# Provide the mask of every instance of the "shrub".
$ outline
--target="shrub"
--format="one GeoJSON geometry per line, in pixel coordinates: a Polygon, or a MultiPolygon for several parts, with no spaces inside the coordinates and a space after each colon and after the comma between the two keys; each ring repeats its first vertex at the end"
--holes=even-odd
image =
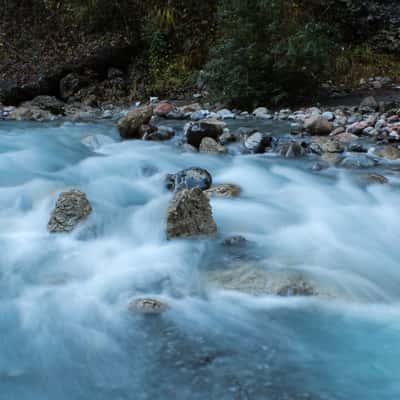
{"type": "Polygon", "coordinates": [[[332,49],[332,43],[326,33],[326,27],[319,24],[308,18],[300,5],[291,0],[221,0],[219,10],[219,39],[211,54],[211,58],[206,67],[206,77],[212,92],[218,99],[241,105],[250,105],[261,102],[278,102],[292,95],[301,95],[315,87],[321,79],[332,49]]]}

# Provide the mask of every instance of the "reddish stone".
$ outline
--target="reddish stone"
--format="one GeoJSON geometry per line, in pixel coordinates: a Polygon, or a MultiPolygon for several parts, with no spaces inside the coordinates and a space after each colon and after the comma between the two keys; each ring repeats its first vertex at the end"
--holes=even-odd
{"type": "Polygon", "coordinates": [[[170,103],[165,102],[161,102],[156,106],[154,110],[154,114],[159,117],[166,117],[168,113],[172,112],[174,109],[174,105],[170,103]]]}

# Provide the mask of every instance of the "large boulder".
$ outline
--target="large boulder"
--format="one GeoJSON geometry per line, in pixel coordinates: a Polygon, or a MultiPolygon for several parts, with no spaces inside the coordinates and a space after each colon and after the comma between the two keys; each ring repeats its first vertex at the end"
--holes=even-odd
{"type": "Polygon", "coordinates": [[[76,190],[73,190],[61,193],[56,203],[55,209],[53,211],[50,219],[48,223],[48,229],[50,233],[67,233],[73,231],[77,225],[88,217],[92,211],[91,205],[86,196],[83,192],[76,190]]]}
{"type": "Polygon", "coordinates": [[[202,120],[204,121],[194,122],[188,123],[185,127],[184,133],[185,137],[187,143],[199,149],[202,139],[206,137],[212,138],[216,140],[222,135],[225,125],[226,124],[220,121],[210,120],[202,120]]]}
{"type": "Polygon", "coordinates": [[[176,193],[168,208],[167,219],[167,239],[190,237],[214,235],[217,231],[217,227],[212,215],[212,210],[208,199],[201,189],[196,188],[194,189],[185,189],[176,193]]]}
{"type": "Polygon", "coordinates": [[[167,175],[166,180],[166,185],[169,190],[179,191],[184,189],[188,189],[199,188],[202,190],[206,190],[210,188],[212,184],[212,176],[207,170],[200,168],[193,167],[180,171],[175,174],[171,174],[167,175]]]}
{"type": "Polygon", "coordinates": [[[330,134],[333,130],[333,124],[322,116],[323,115],[317,114],[312,114],[311,116],[304,120],[304,129],[309,133],[312,135],[326,135],[330,134]]]}
{"type": "Polygon", "coordinates": [[[125,139],[139,139],[143,136],[143,132],[141,130],[142,125],[148,124],[153,114],[153,108],[150,104],[146,106],[138,107],[131,111],[125,116],[121,118],[118,122],[118,128],[120,136],[125,139]]]}

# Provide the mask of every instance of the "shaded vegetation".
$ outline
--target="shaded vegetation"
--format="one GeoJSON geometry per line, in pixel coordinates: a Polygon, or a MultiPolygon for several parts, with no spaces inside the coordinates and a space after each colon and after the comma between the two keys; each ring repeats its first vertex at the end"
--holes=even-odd
{"type": "MultiPolygon", "coordinates": [[[[367,2],[359,0],[204,0],[200,2],[191,0],[0,0],[0,80],[13,80],[21,84],[29,84],[50,71],[77,68],[84,72],[93,66],[81,62],[106,49],[115,48],[123,50],[103,67],[115,66],[123,69],[126,75],[131,98],[151,95],[180,96],[194,89],[197,73],[204,69],[209,89],[215,99],[236,104],[273,103],[312,93],[327,79],[352,87],[359,79],[374,75],[397,75],[399,70],[398,55],[389,55],[364,43],[366,35],[379,30],[382,26],[383,17],[371,19],[367,5],[371,3],[387,3],[391,0],[376,0],[367,2]]],[[[105,70],[97,67],[93,74],[104,74],[105,70]]]]}

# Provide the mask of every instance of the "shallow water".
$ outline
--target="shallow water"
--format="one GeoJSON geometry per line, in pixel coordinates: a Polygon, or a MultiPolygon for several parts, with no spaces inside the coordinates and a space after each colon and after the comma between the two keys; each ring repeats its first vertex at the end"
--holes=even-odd
{"type": "MultiPolygon", "coordinates": [[[[332,169],[321,173],[311,173],[308,162],[283,161],[274,156],[215,157],[181,152],[176,145],[134,141],[121,143],[112,124],[42,124],[0,123],[0,400],[128,400],[182,399],[251,400],[255,399],[392,400],[400,397],[400,270],[399,178],[394,171],[390,176],[391,185],[365,185],[359,172],[332,169]],[[163,187],[162,176],[190,166],[207,167],[217,183],[236,183],[244,189],[240,200],[211,200],[219,230],[218,240],[165,241],[165,213],[171,196],[163,187]],[[311,298],[248,295],[223,289],[204,279],[210,267],[224,269],[233,258],[276,271],[291,269],[304,273],[330,294],[311,298]],[[58,193],[72,187],[85,191],[95,210],[89,221],[73,234],[52,236],[45,229],[58,193]],[[126,307],[131,297],[157,297],[171,306],[161,317],[146,317],[130,313],[126,307]],[[240,234],[253,243],[239,255],[214,244],[225,237],[240,234]]],[[[285,126],[266,125],[273,132],[285,133],[285,126]]]]}

